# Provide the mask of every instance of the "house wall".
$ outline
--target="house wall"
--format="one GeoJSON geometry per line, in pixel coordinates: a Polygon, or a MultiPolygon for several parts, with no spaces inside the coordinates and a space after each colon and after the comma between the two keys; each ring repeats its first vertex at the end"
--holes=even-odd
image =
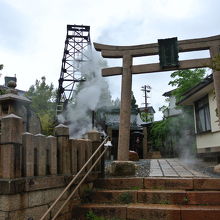
{"type": "Polygon", "coordinates": [[[164,116],[166,117],[178,115],[182,113],[182,110],[177,108],[176,104],[176,100],[175,96],[170,96],[169,99],[169,104],[168,109],[164,111],[164,116]]]}
{"type": "Polygon", "coordinates": [[[217,118],[215,109],[217,108],[215,96],[213,90],[209,92],[209,104],[210,110],[211,128],[211,132],[209,132],[201,134],[197,134],[196,136],[197,148],[197,152],[199,153],[220,152],[220,128],[218,125],[218,121],[217,123],[218,118],[217,118]]]}

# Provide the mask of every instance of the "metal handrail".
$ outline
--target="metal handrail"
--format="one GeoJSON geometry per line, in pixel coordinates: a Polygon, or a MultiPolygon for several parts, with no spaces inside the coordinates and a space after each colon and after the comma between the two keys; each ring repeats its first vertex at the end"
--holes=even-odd
{"type": "MultiPolygon", "coordinates": [[[[53,203],[50,207],[40,219],[40,220],[44,220],[46,216],[50,213],[53,208],[62,197],[67,190],[71,187],[74,182],[79,176],[86,167],[96,155],[101,148],[107,141],[109,138],[110,137],[106,137],[102,143],[100,145],[95,151],[89,159],[83,166],[80,170],[74,177],[62,192],[58,197],[53,203]]],[[[73,191],[65,201],[64,203],[56,213],[52,219],[50,220],[55,220],[55,219],[59,214],[60,212],[66,204],[74,194],[76,191],[78,189],[85,179],[90,173],[95,166],[104,154],[106,152],[107,148],[107,146],[104,150],[96,160],[94,163],[84,176],[82,180],[81,180],[73,191]]]]}

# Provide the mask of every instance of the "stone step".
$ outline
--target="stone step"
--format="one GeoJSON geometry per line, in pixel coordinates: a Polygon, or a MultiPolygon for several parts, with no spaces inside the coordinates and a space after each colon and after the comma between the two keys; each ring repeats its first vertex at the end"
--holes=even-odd
{"type": "Polygon", "coordinates": [[[220,190],[220,178],[166,178],[162,177],[160,178],[149,177],[145,178],[112,178],[98,179],[95,183],[95,188],[104,189],[157,189],[161,190],[168,189],[173,189],[194,190],[220,190]]]}
{"type": "Polygon", "coordinates": [[[202,220],[216,220],[220,219],[220,206],[210,206],[180,205],[176,205],[154,204],[139,204],[134,204],[122,205],[116,204],[118,205],[112,204],[85,204],[79,207],[75,212],[73,211],[74,215],[74,219],[81,220],[86,219],[85,217],[89,212],[98,216],[102,216],[111,219],[115,218],[123,220],[127,219],[128,220],[138,220],[142,219],[151,220],[193,220],[197,219],[202,220]]]}
{"type": "Polygon", "coordinates": [[[132,203],[159,204],[165,204],[198,205],[220,205],[220,191],[197,191],[175,190],[157,190],[141,189],[139,190],[97,190],[93,192],[90,196],[90,201],[97,203],[117,203],[119,204],[132,203]]]}

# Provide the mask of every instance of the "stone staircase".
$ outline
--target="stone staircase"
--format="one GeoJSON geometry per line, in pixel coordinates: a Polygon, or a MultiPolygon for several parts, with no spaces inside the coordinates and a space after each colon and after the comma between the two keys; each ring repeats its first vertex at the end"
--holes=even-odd
{"type": "Polygon", "coordinates": [[[188,220],[220,220],[220,179],[208,178],[167,178],[114,178],[100,179],[95,182],[95,190],[90,194],[88,199],[89,203],[83,204],[74,211],[75,215],[74,219],[81,220],[86,219],[85,217],[87,213],[93,214],[97,216],[102,216],[106,219],[112,219],[117,220],[121,219],[136,220],[188,220]]]}

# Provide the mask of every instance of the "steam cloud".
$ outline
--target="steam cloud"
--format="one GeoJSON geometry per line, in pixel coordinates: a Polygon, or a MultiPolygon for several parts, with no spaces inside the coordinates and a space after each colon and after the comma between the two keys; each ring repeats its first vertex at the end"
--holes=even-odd
{"type": "Polygon", "coordinates": [[[86,79],[86,81],[82,83],[77,91],[75,98],[74,104],[68,104],[67,109],[64,113],[58,116],[58,119],[60,123],[68,122],[68,125],[70,130],[70,134],[71,138],[80,138],[87,132],[92,130],[92,111],[95,111],[100,108],[107,107],[111,105],[111,99],[107,83],[101,75],[101,69],[106,65],[101,57],[95,51],[91,49],[87,53],[89,60],[83,64],[81,68],[81,72],[86,79]]]}

